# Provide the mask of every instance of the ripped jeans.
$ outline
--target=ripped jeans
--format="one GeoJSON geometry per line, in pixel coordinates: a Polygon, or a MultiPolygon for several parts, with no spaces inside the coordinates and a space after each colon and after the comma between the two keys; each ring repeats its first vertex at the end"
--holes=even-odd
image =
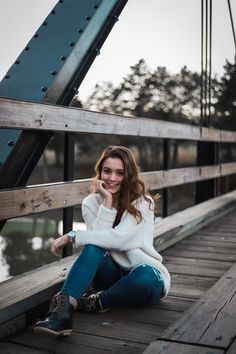
{"type": "Polygon", "coordinates": [[[72,296],[78,300],[86,291],[91,286],[97,291],[103,290],[100,296],[102,308],[109,308],[133,306],[135,305],[148,306],[152,305],[158,302],[163,295],[164,283],[161,273],[155,268],[145,264],[135,267],[131,270],[122,270],[118,264],[113,260],[110,254],[106,250],[94,245],[86,245],[82,252],[73,265],[69,273],[61,290],[61,292],[72,296]]]}

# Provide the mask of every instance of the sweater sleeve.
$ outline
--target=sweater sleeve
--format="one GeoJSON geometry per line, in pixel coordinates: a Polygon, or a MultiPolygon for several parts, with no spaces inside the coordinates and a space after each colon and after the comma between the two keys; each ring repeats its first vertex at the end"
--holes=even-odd
{"type": "Polygon", "coordinates": [[[115,219],[116,218],[117,210],[113,208],[109,209],[105,207],[101,204],[99,205],[96,201],[95,197],[94,196],[90,196],[83,201],[82,206],[82,215],[86,225],[86,229],[89,230],[99,230],[108,228],[112,227],[115,219]]]}
{"type": "Polygon", "coordinates": [[[153,213],[150,209],[148,203],[144,200],[139,204],[139,208],[143,216],[143,220],[138,224],[134,216],[125,211],[120,223],[114,228],[113,227],[97,230],[77,231],[76,244],[79,246],[83,246],[88,244],[92,244],[109,250],[126,251],[136,248],[143,248],[143,240],[144,234],[143,230],[146,222],[153,221],[153,213]]]}

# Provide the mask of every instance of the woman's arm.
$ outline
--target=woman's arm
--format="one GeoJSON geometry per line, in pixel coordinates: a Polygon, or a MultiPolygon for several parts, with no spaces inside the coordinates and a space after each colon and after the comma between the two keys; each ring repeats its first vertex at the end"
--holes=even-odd
{"type": "Polygon", "coordinates": [[[143,246],[143,240],[144,232],[151,232],[153,229],[153,223],[154,219],[153,212],[149,207],[149,203],[143,199],[138,205],[139,209],[142,213],[143,219],[139,224],[134,216],[126,212],[124,214],[122,218],[120,223],[114,228],[110,227],[110,228],[100,230],[96,230],[78,231],[77,234],[76,241],[75,241],[78,246],[82,246],[88,244],[93,244],[103,248],[116,250],[121,251],[126,251],[135,248],[143,246]]]}
{"type": "MultiPolygon", "coordinates": [[[[149,207],[149,203],[144,200],[139,203],[139,208],[143,216],[143,220],[139,223],[137,223],[136,219],[130,214],[126,212],[123,216],[120,223],[113,229],[112,227],[104,229],[97,230],[77,231],[77,236],[75,242],[78,246],[83,246],[89,244],[93,244],[103,248],[108,249],[122,251],[127,251],[136,248],[143,248],[144,238],[148,232],[153,232],[153,226],[154,218],[153,211],[149,207]]],[[[54,255],[58,255],[62,247],[69,243],[68,235],[66,234],[55,240],[54,240],[52,245],[51,250],[54,255]]]]}
{"type": "Polygon", "coordinates": [[[115,208],[110,209],[106,208],[103,204],[99,205],[96,199],[95,200],[95,195],[90,195],[92,196],[87,197],[82,204],[82,215],[86,225],[87,230],[99,230],[108,228],[112,227],[116,217],[117,211],[115,208]]]}

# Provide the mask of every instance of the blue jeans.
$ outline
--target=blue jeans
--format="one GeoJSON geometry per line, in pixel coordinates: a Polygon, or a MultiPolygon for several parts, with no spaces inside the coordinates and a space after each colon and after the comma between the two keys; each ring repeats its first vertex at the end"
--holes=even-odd
{"type": "Polygon", "coordinates": [[[101,303],[103,309],[109,308],[131,306],[136,305],[149,306],[158,302],[163,295],[164,283],[161,273],[156,268],[144,264],[136,267],[129,271],[123,270],[120,267],[112,258],[110,254],[106,250],[94,245],[86,245],[82,252],[73,265],[66,279],[61,291],[78,299],[85,293],[88,288],[92,286],[97,291],[104,290],[101,294],[101,303]]]}

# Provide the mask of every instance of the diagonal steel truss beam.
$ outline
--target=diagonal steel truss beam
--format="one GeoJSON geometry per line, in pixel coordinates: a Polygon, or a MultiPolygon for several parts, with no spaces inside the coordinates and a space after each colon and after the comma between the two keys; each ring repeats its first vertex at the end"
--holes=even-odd
{"type": "MultiPolygon", "coordinates": [[[[110,31],[128,0],[60,0],[48,16],[0,83],[0,96],[38,102],[63,105],[68,105],[73,97],[110,31]]],[[[52,135],[51,133],[16,130],[0,129],[0,188],[7,188],[15,186],[21,186],[25,184],[37,162],[48,143],[52,135]]]]}

